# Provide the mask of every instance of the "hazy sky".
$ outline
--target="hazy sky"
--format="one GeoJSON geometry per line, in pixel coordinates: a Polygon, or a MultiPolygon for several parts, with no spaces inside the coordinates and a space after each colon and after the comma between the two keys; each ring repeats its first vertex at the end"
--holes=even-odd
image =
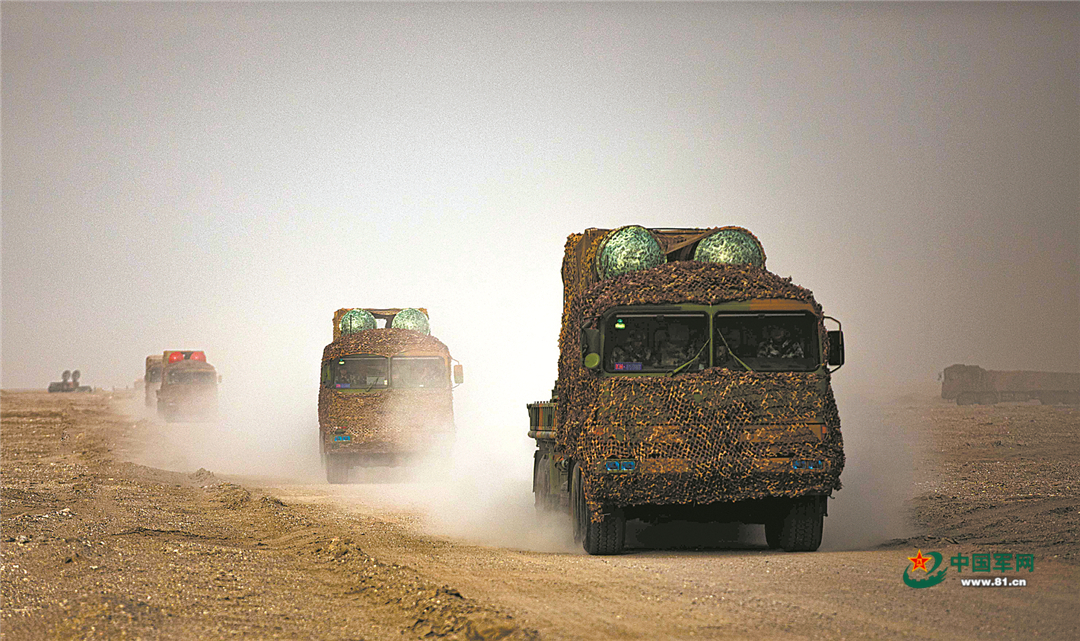
{"type": "Polygon", "coordinates": [[[143,357],[167,348],[204,349],[225,377],[221,394],[262,399],[314,425],[320,350],[331,338],[331,316],[338,307],[427,306],[433,330],[465,365],[466,385],[457,392],[459,414],[525,431],[524,403],[546,397],[554,381],[561,298],[559,267],[566,235],[590,227],[743,225],[761,237],[771,270],[813,290],[827,312],[845,323],[848,365],[836,377],[837,387],[932,380],[945,365],[961,362],[999,369],[1080,370],[1080,4],[934,4],[80,4],[2,3],[2,386],[41,389],[64,369],[80,368],[86,385],[126,386],[142,375],[143,357]]]}

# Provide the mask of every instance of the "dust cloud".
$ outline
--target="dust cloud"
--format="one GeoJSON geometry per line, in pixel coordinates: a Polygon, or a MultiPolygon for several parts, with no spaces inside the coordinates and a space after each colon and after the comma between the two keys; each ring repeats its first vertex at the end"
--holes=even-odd
{"type": "Polygon", "coordinates": [[[271,380],[249,376],[242,380],[223,380],[219,387],[217,417],[211,421],[167,423],[157,415],[155,406],[145,407],[141,391],[123,407],[134,418],[142,422],[146,432],[144,439],[129,455],[133,462],[159,468],[190,473],[202,468],[218,474],[260,478],[265,481],[314,483],[323,476],[317,447],[318,437],[315,397],[318,389],[312,389],[306,399],[303,386],[292,391],[279,390],[275,395],[264,393],[271,380]]]}
{"type": "MultiPolygon", "coordinates": [[[[156,407],[144,407],[141,392],[123,408],[146,429],[146,441],[126,455],[133,462],[159,468],[191,473],[203,467],[219,477],[263,485],[315,485],[313,493],[345,506],[360,503],[372,508],[413,515],[424,532],[487,545],[548,552],[576,552],[582,549],[571,541],[569,519],[563,514],[538,516],[533,506],[531,483],[533,441],[526,436],[529,421],[519,393],[503,391],[502,384],[515,387],[521,383],[506,380],[476,389],[476,379],[485,379],[484,370],[504,367],[497,357],[465,359],[466,383],[454,390],[456,436],[450,451],[399,467],[353,468],[349,486],[328,486],[318,448],[319,431],[317,410],[319,357],[313,349],[307,368],[274,366],[271,359],[285,347],[281,338],[262,331],[231,350],[256,356],[230,362],[219,389],[219,412],[216,421],[166,423],[156,415],[156,407]]],[[[483,341],[510,345],[517,335],[512,331],[485,330],[483,341]]],[[[317,325],[329,339],[332,310],[317,325]]],[[[454,355],[454,340],[446,339],[454,355]]],[[[208,351],[212,365],[218,360],[208,351]]],[[[548,328],[554,345],[556,334],[548,328]]],[[[549,382],[539,388],[551,389],[549,382]]]]}
{"type": "Polygon", "coordinates": [[[345,494],[377,506],[408,511],[419,516],[419,523],[425,532],[438,536],[446,536],[482,545],[543,552],[581,552],[580,546],[573,544],[568,516],[561,514],[538,514],[534,508],[531,487],[532,451],[506,439],[459,425],[457,438],[453,447],[445,458],[423,460],[415,467],[396,470],[373,468],[355,470],[353,479],[368,483],[346,489],[345,494]]]}
{"type": "MultiPolygon", "coordinates": [[[[846,461],[841,477],[842,489],[834,493],[828,504],[821,550],[848,550],[863,549],[911,534],[907,520],[908,501],[915,496],[914,461],[920,450],[914,430],[897,419],[894,410],[899,395],[895,389],[888,390],[843,393],[844,388],[855,387],[841,382],[837,394],[846,461]]],[[[923,403],[930,397],[924,389],[921,393],[923,403]]],[[[834,375],[834,382],[845,373],[842,369],[834,375]]]]}

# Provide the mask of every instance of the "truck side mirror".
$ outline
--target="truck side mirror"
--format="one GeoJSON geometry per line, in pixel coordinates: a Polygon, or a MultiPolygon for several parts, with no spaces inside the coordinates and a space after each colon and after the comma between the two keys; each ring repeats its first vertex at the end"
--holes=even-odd
{"type": "Polygon", "coordinates": [[[219,383],[222,382],[223,378],[222,375],[218,375],[218,381],[219,383]]]}
{"type": "Polygon", "coordinates": [[[582,329],[583,366],[589,369],[596,369],[600,364],[601,359],[600,354],[600,329],[582,329]]]}
{"type": "Polygon", "coordinates": [[[827,332],[828,340],[828,365],[838,367],[842,366],[845,360],[843,334],[841,330],[835,330],[827,332]]]}
{"type": "Polygon", "coordinates": [[[463,367],[460,363],[454,365],[453,370],[453,377],[455,385],[459,385],[463,383],[463,367]]]}

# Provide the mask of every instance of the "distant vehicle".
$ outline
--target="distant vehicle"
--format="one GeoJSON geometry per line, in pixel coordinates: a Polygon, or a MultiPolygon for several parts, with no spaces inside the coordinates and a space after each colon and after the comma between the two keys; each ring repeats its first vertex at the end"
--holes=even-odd
{"type": "Polygon", "coordinates": [[[165,350],[162,357],[163,366],[160,387],[156,392],[158,413],[168,422],[187,421],[208,421],[216,418],[217,408],[217,386],[221,379],[213,366],[209,364],[203,351],[187,350],[165,350]]]}
{"type": "Polygon", "coordinates": [[[958,405],[984,404],[995,404],[999,402],[1037,400],[1044,404],[1080,404],[1080,373],[1061,373],[1030,371],[1003,371],[985,370],[978,366],[955,364],[944,369],[941,397],[948,400],[955,399],[958,405]]]}
{"type": "MultiPolygon", "coordinates": [[[[328,483],[347,483],[352,467],[396,466],[406,464],[421,456],[447,454],[454,438],[451,372],[452,358],[446,345],[430,334],[427,311],[422,308],[365,309],[342,308],[333,315],[333,342],[324,348],[321,370],[319,400],[320,447],[328,483]]],[[[462,384],[463,374],[461,364],[453,366],[453,385],[462,384]]]]}
{"type": "Polygon", "coordinates": [[[156,401],[156,392],[160,388],[163,358],[161,355],[148,355],[145,360],[145,373],[143,379],[145,402],[146,407],[153,407],[156,401]]]}
{"type": "Polygon", "coordinates": [[[845,463],[838,411],[831,388],[831,373],[844,363],[842,332],[826,330],[826,318],[811,292],[766,270],[762,244],[747,230],[735,227],[704,229],[648,229],[630,226],[612,230],[590,228],[567,239],[562,267],[564,309],[559,344],[559,374],[551,400],[529,404],[530,436],[535,439],[533,489],[538,510],[569,510],[576,539],[589,554],[617,554],[623,549],[628,518],[656,522],[679,519],[764,524],[768,547],[810,552],[820,546],[828,496],[840,487],[839,477],[845,463]]]}
{"type": "Polygon", "coordinates": [[[88,386],[80,386],[79,381],[81,374],[79,370],[70,371],[66,369],[62,374],[62,381],[58,382],[51,382],[46,390],[49,392],[93,392],[92,387],[88,386]]]}

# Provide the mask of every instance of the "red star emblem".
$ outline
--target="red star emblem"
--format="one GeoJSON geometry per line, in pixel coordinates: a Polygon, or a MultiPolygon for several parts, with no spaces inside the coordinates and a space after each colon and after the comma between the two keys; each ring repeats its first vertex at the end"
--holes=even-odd
{"type": "Polygon", "coordinates": [[[930,560],[930,557],[925,557],[921,554],[921,550],[919,550],[916,557],[907,557],[913,564],[912,571],[919,569],[923,570],[925,572],[929,572],[925,564],[930,560]]]}

